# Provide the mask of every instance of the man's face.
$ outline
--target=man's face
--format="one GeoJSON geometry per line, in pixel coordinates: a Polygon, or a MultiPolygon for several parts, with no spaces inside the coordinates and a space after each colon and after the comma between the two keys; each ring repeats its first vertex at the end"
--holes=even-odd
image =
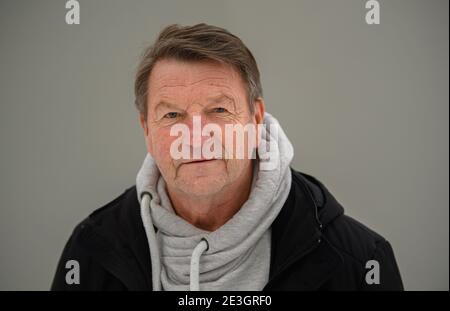
{"type": "MultiPolygon", "coordinates": [[[[232,67],[227,65],[209,61],[195,62],[186,62],[168,59],[157,61],[149,78],[147,103],[148,107],[146,119],[141,115],[141,124],[145,132],[147,148],[154,159],[160,171],[168,186],[172,189],[193,195],[213,195],[237,180],[243,174],[247,174],[251,159],[227,159],[223,158],[219,159],[204,160],[203,155],[200,159],[174,159],[170,152],[171,146],[178,137],[170,135],[171,128],[177,124],[185,124],[190,131],[190,147],[192,152],[195,147],[193,117],[201,117],[201,128],[210,123],[217,124],[223,133],[222,137],[217,137],[225,150],[224,137],[226,124],[234,125],[239,124],[245,125],[250,123],[255,124],[261,123],[264,112],[263,101],[257,101],[254,115],[250,112],[245,85],[238,72],[232,67]]],[[[209,138],[200,136],[201,145],[209,138]]],[[[249,144],[247,139],[244,144],[249,144]]]]}

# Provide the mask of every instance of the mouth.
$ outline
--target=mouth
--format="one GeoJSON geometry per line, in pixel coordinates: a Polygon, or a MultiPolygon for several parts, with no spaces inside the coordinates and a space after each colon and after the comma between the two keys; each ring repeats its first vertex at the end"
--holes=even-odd
{"type": "Polygon", "coordinates": [[[199,164],[201,164],[211,162],[219,160],[217,159],[197,159],[199,160],[195,160],[187,162],[183,162],[182,165],[199,164]]]}

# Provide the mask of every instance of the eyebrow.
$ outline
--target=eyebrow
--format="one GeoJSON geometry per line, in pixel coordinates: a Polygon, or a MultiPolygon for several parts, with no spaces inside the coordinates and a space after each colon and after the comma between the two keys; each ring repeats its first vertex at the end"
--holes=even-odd
{"type": "Polygon", "coordinates": [[[174,109],[179,109],[176,105],[166,101],[162,100],[163,101],[157,102],[159,103],[155,106],[154,111],[156,111],[162,106],[163,106],[174,109]]]}
{"type": "Polygon", "coordinates": [[[231,102],[231,103],[234,109],[236,109],[236,105],[234,99],[231,97],[227,95],[222,93],[223,94],[217,95],[219,96],[212,97],[208,99],[208,104],[213,104],[222,103],[225,99],[227,102],[231,102]]]}
{"type": "MultiPolygon", "coordinates": [[[[223,102],[225,100],[231,102],[231,103],[235,109],[235,102],[233,98],[222,93],[223,94],[221,94],[217,96],[211,97],[207,99],[209,105],[210,104],[214,104],[223,102]]],[[[168,108],[175,109],[179,110],[180,108],[175,104],[168,102],[164,100],[160,100],[157,104],[154,109],[154,111],[156,111],[163,106],[168,108]]]]}

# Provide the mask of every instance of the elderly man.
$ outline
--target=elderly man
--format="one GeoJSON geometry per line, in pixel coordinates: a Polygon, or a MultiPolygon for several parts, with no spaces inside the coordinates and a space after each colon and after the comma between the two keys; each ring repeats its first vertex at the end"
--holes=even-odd
{"type": "Polygon", "coordinates": [[[186,27],[171,25],[162,31],[154,44],[146,50],[139,66],[135,83],[136,103],[148,153],[137,176],[137,183],[111,202],[94,212],[76,227],[63,252],[52,286],[54,290],[394,290],[404,289],[391,246],[384,238],[343,213],[343,209],[322,183],[313,177],[289,168],[294,153],[292,145],[274,117],[265,112],[259,73],[255,59],[241,40],[224,29],[204,24],[186,27]]]}

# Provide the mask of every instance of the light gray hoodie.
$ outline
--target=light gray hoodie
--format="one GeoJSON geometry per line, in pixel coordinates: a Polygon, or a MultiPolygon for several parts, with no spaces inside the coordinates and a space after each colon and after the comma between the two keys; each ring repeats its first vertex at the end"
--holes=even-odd
{"type": "MultiPolygon", "coordinates": [[[[137,177],[137,187],[138,199],[141,205],[141,216],[148,240],[151,257],[153,290],[262,290],[268,280],[270,265],[271,238],[270,227],[287,199],[291,185],[291,172],[289,166],[293,157],[293,147],[275,118],[266,112],[264,119],[266,130],[262,132],[262,140],[271,141],[270,159],[274,168],[270,170],[260,169],[261,160],[255,160],[254,176],[249,197],[238,212],[222,226],[212,233],[195,227],[177,215],[174,210],[165,188],[166,184],[151,156],[147,155],[137,177]],[[274,126],[278,127],[278,131],[272,131],[274,126]],[[154,226],[158,229],[155,234],[154,226]]],[[[258,147],[258,156],[262,159],[267,158],[267,151],[258,147]]]]}

